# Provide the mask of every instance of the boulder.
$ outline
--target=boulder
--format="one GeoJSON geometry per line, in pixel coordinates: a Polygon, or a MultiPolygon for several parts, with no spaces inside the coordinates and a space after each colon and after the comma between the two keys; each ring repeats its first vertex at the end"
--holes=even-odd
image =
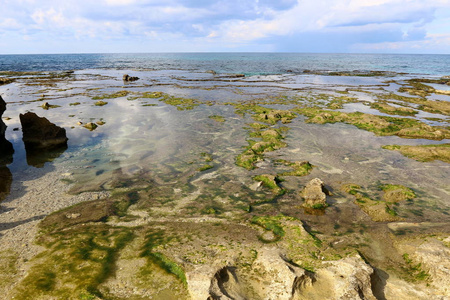
{"type": "Polygon", "coordinates": [[[23,136],[23,140],[27,149],[49,149],[63,147],[67,147],[67,141],[66,132],[64,128],[59,127],[52,123],[46,118],[37,116],[36,113],[28,112],[24,114],[20,114],[20,121],[22,126],[23,136]]]}
{"type": "Polygon", "coordinates": [[[308,183],[302,192],[302,195],[305,200],[303,206],[310,208],[324,208],[327,206],[326,197],[328,195],[330,195],[329,191],[325,188],[323,182],[318,178],[314,178],[308,183]]]}
{"type": "Polygon", "coordinates": [[[124,74],[126,75],[123,75],[123,81],[128,82],[132,81],[136,81],[140,78],[138,77],[129,76],[128,74],[124,74]]]}
{"type": "Polygon", "coordinates": [[[5,138],[5,134],[7,126],[6,126],[1,118],[3,114],[6,109],[6,103],[0,95],[0,166],[8,164],[12,162],[12,155],[14,151],[12,144],[5,138]]]}

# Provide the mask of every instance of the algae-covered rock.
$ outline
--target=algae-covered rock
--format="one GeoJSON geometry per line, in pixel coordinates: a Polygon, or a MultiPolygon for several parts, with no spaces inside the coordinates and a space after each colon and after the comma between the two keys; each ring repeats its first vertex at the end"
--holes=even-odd
{"type": "Polygon", "coordinates": [[[308,183],[302,192],[302,195],[305,201],[302,205],[309,208],[324,208],[329,205],[327,205],[326,199],[327,193],[329,196],[329,191],[325,187],[322,180],[318,178],[314,178],[308,183]]]}
{"type": "Polygon", "coordinates": [[[444,162],[450,163],[450,144],[446,143],[448,144],[428,145],[411,146],[407,145],[386,145],[381,148],[389,150],[394,150],[399,152],[405,156],[412,159],[423,162],[427,162],[436,160],[440,160],[444,162]]]}
{"type": "Polygon", "coordinates": [[[92,122],[88,122],[90,123],[86,123],[83,127],[85,127],[85,128],[90,130],[91,131],[95,130],[98,126],[98,125],[92,122]]]}

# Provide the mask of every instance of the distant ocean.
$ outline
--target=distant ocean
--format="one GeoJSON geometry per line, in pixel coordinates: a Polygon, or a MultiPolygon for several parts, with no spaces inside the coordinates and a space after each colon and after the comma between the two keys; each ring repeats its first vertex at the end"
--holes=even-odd
{"type": "Polygon", "coordinates": [[[141,69],[164,70],[183,70],[202,71],[213,70],[218,73],[243,73],[247,75],[262,74],[279,74],[289,72],[300,73],[305,70],[320,71],[388,71],[402,73],[439,76],[450,75],[450,55],[416,55],[386,54],[318,54],[296,53],[150,53],[146,54],[62,54],[32,55],[0,55],[0,71],[48,71],[94,69],[141,69]]]}

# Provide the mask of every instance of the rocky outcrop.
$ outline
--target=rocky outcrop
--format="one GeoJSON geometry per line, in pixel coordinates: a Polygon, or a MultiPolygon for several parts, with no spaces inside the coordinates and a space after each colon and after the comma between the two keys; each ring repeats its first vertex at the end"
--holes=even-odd
{"type": "Polygon", "coordinates": [[[6,109],[6,103],[0,95],[0,166],[5,165],[11,163],[12,157],[13,152],[14,154],[14,150],[12,144],[5,138],[5,134],[7,126],[6,126],[1,118],[3,114],[6,109]]]}
{"type": "Polygon", "coordinates": [[[311,284],[308,284],[296,290],[292,298],[296,300],[335,299],[359,299],[376,300],[376,297],[372,294],[371,277],[373,269],[358,255],[352,257],[348,257],[337,261],[328,262],[329,266],[324,268],[318,269],[314,276],[315,281],[311,284]]]}
{"type": "MultiPolygon", "coordinates": [[[[306,270],[284,258],[276,247],[263,247],[258,250],[258,256],[250,268],[239,266],[225,266],[216,271],[210,278],[210,283],[207,297],[205,293],[205,276],[201,277],[199,271],[205,275],[203,271],[197,270],[194,276],[188,276],[188,284],[192,299],[225,300],[236,299],[268,299],[289,300],[358,299],[375,300],[371,282],[374,271],[359,255],[348,257],[335,261],[325,261],[323,267],[317,269],[314,273],[306,270]],[[192,283],[192,279],[201,280],[192,283]],[[204,282],[200,285],[200,281],[204,282]]],[[[209,268],[207,273],[211,274],[209,268]]]]}
{"type": "Polygon", "coordinates": [[[10,78],[0,77],[0,85],[8,84],[14,81],[14,80],[10,78]]]}
{"type": "Polygon", "coordinates": [[[138,77],[129,76],[128,74],[124,74],[126,75],[123,75],[123,81],[127,82],[136,81],[140,78],[138,77]]]}
{"type": "Polygon", "coordinates": [[[12,181],[12,173],[6,165],[12,163],[13,156],[14,150],[12,144],[5,138],[6,126],[1,118],[3,114],[6,109],[6,103],[0,95],[0,202],[9,194],[12,181]]]}
{"type": "Polygon", "coordinates": [[[65,129],[57,126],[44,117],[38,117],[35,113],[29,112],[25,114],[20,114],[20,120],[22,125],[23,137],[23,141],[25,145],[27,162],[30,165],[38,168],[43,167],[46,162],[49,162],[60,156],[67,148],[67,142],[68,140],[65,129]]]}
{"type": "Polygon", "coordinates": [[[318,178],[314,178],[308,183],[302,192],[302,195],[305,200],[303,204],[304,207],[313,208],[323,208],[327,207],[326,196],[331,194],[329,192],[325,187],[322,181],[318,178]]]}
{"type": "Polygon", "coordinates": [[[59,127],[52,123],[46,118],[37,116],[36,113],[28,112],[24,114],[20,114],[20,120],[22,127],[23,135],[23,139],[26,148],[44,149],[48,149],[62,147],[67,145],[68,138],[66,136],[66,132],[64,128],[59,127]]]}

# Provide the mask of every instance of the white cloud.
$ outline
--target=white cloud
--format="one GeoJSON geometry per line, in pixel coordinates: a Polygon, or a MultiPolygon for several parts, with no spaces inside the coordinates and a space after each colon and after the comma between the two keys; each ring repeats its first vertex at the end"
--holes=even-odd
{"type": "MultiPolygon", "coordinates": [[[[102,40],[114,40],[123,43],[137,41],[142,44],[149,40],[150,50],[156,47],[151,41],[169,41],[173,45],[184,43],[191,46],[195,40],[196,47],[214,44],[245,49],[256,48],[261,45],[267,49],[273,46],[282,37],[288,37],[306,33],[311,36],[330,33],[359,37],[362,39],[354,45],[348,43],[348,49],[372,49],[376,47],[390,49],[397,47],[407,49],[417,43],[421,49],[432,49],[424,46],[438,43],[442,38],[441,48],[446,47],[446,33],[450,32],[450,0],[440,0],[293,0],[274,1],[266,0],[102,0],[94,2],[89,0],[3,0],[2,11],[0,18],[0,34],[19,37],[28,36],[33,40],[68,40],[73,37],[81,46],[93,37],[102,40]],[[374,42],[364,34],[371,36],[375,31],[379,40],[374,42]],[[383,31],[386,38],[382,41],[383,31]]],[[[348,39],[354,43],[355,38],[348,39]]]]}

